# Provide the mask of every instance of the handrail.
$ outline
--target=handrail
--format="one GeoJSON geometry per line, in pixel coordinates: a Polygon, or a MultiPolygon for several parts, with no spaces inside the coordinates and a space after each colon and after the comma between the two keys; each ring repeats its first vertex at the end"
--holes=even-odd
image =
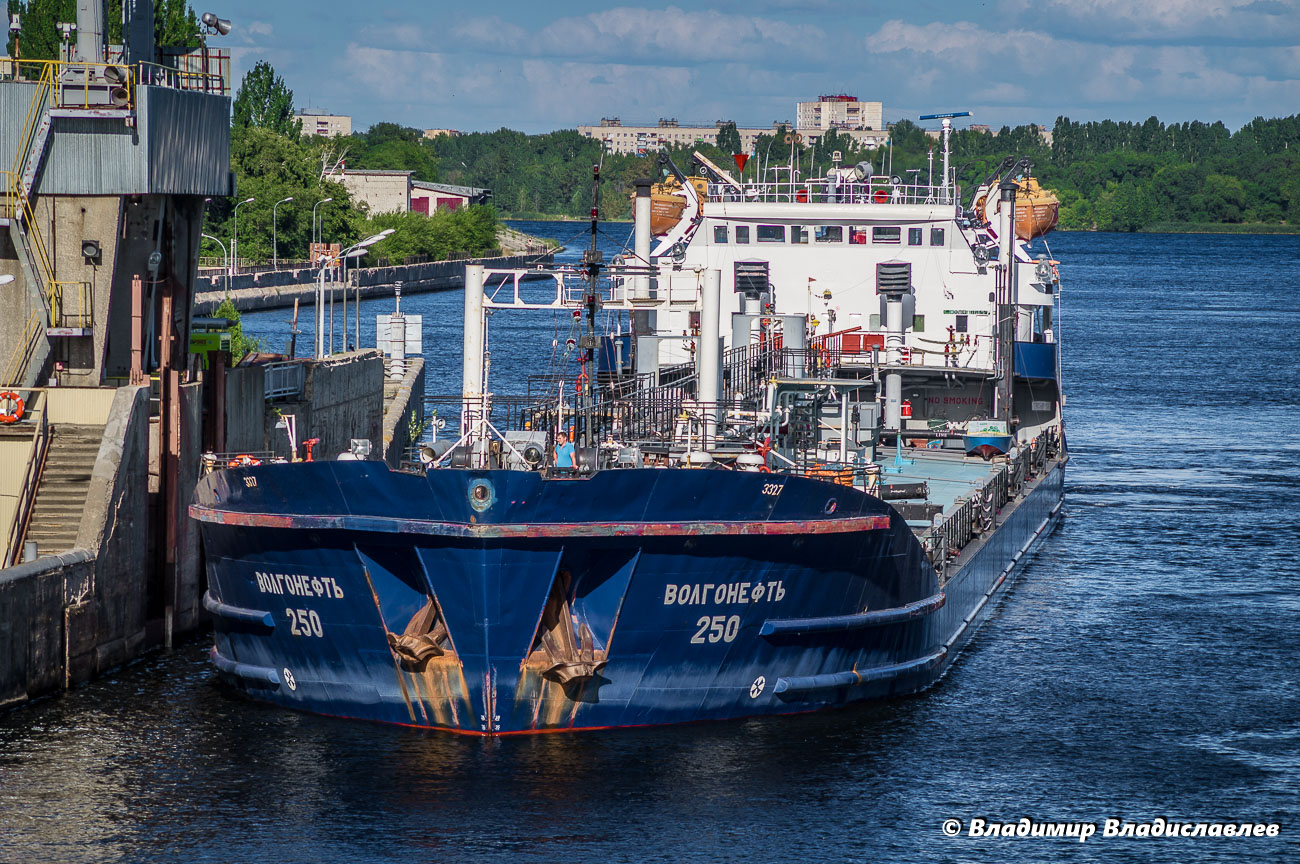
{"type": "Polygon", "coordinates": [[[20,178],[34,140],[39,117],[43,112],[45,103],[52,90],[53,82],[53,66],[44,66],[37,84],[37,90],[28,109],[15,153],[15,160],[12,173],[20,178]]]}
{"type": "MultiPolygon", "coordinates": [[[[28,246],[38,265],[45,284],[42,292],[52,317],[51,324],[55,323],[53,316],[56,305],[61,306],[62,292],[66,286],[82,287],[87,284],[73,280],[55,280],[54,267],[36,222],[36,214],[22,185],[21,174],[0,171],[8,176],[5,212],[23,223],[22,233],[29,239],[28,246]]],[[[84,319],[85,308],[80,311],[84,319]]]]}
{"type": "Polygon", "coordinates": [[[894,183],[892,177],[874,176],[862,181],[837,180],[832,178],[815,178],[796,182],[774,180],[765,182],[744,182],[739,188],[723,183],[708,183],[708,201],[814,203],[851,204],[905,204],[952,205],[956,203],[951,187],[913,183],[894,183]]]}
{"type": "Polygon", "coordinates": [[[7,567],[21,562],[21,546],[30,523],[31,513],[49,445],[49,436],[45,398],[43,392],[32,401],[40,407],[33,409],[32,413],[39,416],[34,425],[32,450],[16,505],[13,520],[10,526],[7,539],[7,559],[2,563],[7,567]]]}
{"type": "Polygon", "coordinates": [[[4,373],[0,380],[6,382],[5,387],[19,386],[21,382],[17,379],[32,355],[40,333],[42,317],[33,309],[29,314],[18,343],[11,352],[4,368],[4,373]]]}
{"type": "Polygon", "coordinates": [[[54,90],[56,83],[67,84],[56,89],[55,107],[88,109],[92,108],[119,110],[127,114],[134,109],[134,86],[138,78],[134,67],[118,63],[42,59],[12,61],[15,69],[14,79],[19,81],[36,79],[41,90],[54,90]],[[108,104],[90,101],[92,81],[98,91],[99,87],[119,85],[125,89],[125,101],[117,104],[108,104]],[[125,74],[123,80],[111,81],[106,74],[109,69],[125,74]],[[72,96],[79,88],[82,95],[79,100],[72,96]],[[78,72],[80,81],[73,79],[78,72]],[[37,67],[40,74],[35,74],[37,67]]]}
{"type": "MultiPolygon", "coordinates": [[[[197,71],[146,61],[131,64],[72,60],[9,60],[13,81],[35,81],[52,87],[57,82],[80,71],[80,80],[72,82],[73,86],[62,88],[58,95],[57,108],[110,108],[128,112],[134,109],[134,89],[136,85],[155,86],[225,95],[229,93],[228,72],[230,57],[225,52],[211,51],[203,58],[204,69],[197,71]],[[105,84],[119,83],[127,90],[125,103],[108,105],[90,102],[91,84],[96,81],[105,84]],[[127,72],[125,81],[111,82],[104,73],[110,68],[127,72]],[[70,98],[77,90],[76,84],[81,84],[82,99],[70,98]],[[215,72],[209,71],[214,62],[219,69],[215,72]]],[[[198,55],[179,55],[178,60],[184,57],[198,55]]]]}

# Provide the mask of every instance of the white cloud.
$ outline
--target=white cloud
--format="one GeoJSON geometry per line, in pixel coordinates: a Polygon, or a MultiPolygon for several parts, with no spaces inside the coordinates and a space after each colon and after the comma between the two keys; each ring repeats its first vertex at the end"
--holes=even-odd
{"type": "Polygon", "coordinates": [[[737,15],[714,11],[687,11],[673,5],[662,9],[621,7],[583,15],[555,19],[534,33],[494,16],[471,19],[454,28],[456,36],[468,43],[467,47],[540,57],[573,58],[661,63],[674,60],[705,62],[769,58],[779,62],[794,58],[822,57],[829,35],[817,26],[749,15],[737,15]]]}
{"type": "Polygon", "coordinates": [[[1216,38],[1236,38],[1258,41],[1283,39],[1300,34],[1300,0],[1008,0],[1002,6],[1018,16],[1025,16],[1038,20],[1063,19],[1073,22],[1079,34],[1109,41],[1142,40],[1169,40],[1197,36],[1216,38]]]}

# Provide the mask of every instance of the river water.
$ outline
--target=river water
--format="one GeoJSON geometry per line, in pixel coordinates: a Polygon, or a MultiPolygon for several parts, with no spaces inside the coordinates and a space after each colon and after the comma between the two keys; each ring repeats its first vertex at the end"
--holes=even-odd
{"type": "MultiPolygon", "coordinates": [[[[1300,485],[1295,464],[1300,456],[1300,237],[1060,234],[1050,237],[1063,277],[1063,337],[1070,461],[1064,521],[943,681],[921,696],[824,714],[610,733],[483,740],[301,715],[244,701],[216,684],[201,638],[64,695],[0,715],[0,861],[641,861],[645,860],[1132,861],[1300,861],[1300,600],[1300,485]],[[1102,838],[1104,819],[1280,823],[1277,838],[1102,838]],[[944,819],[1014,820],[1091,822],[1100,828],[1091,839],[944,836],[944,819]]],[[[458,375],[460,293],[410,296],[403,311],[424,313],[431,380],[458,375]]],[[[555,322],[520,326],[529,348],[497,336],[495,368],[550,353],[555,322]]],[[[249,331],[283,342],[287,313],[275,311],[245,316],[249,331]]],[[[582,225],[524,223],[522,229],[568,240],[582,225]]],[[[362,344],[373,344],[373,316],[392,303],[366,301],[362,344]]],[[[629,226],[605,225],[607,234],[623,241],[629,226]]]]}

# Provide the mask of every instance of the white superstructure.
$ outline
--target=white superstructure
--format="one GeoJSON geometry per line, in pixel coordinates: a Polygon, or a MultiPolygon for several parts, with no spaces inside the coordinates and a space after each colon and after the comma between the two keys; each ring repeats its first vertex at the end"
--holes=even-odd
{"type": "MultiPolygon", "coordinates": [[[[835,169],[829,177],[803,182],[758,184],[711,183],[703,205],[690,202],[680,223],[657,243],[657,296],[691,294],[708,270],[722,272],[722,320],[730,320],[730,313],[759,312],[763,317],[750,338],[758,339],[761,326],[789,327],[793,316],[802,316],[807,330],[794,341],[833,354],[840,367],[861,366],[865,375],[899,366],[915,380],[931,379],[950,392],[938,393],[928,386],[916,390],[918,414],[954,418],[997,415],[997,381],[1011,371],[1013,343],[1053,343],[1054,282],[1050,263],[1032,260],[1024,244],[1015,239],[1009,206],[1002,207],[991,224],[963,212],[952,182],[929,185],[903,183],[896,177],[872,176],[868,165],[856,169],[835,169]],[[881,264],[907,264],[912,291],[905,299],[901,351],[886,353],[888,323],[881,288],[881,264]],[[736,286],[737,267],[745,274],[766,269],[768,282],[759,297],[736,286]],[[1009,330],[1000,333],[999,309],[1009,330]]],[[[658,344],[658,364],[665,367],[695,360],[697,332],[690,310],[657,311],[648,331],[658,344]]],[[[729,332],[723,335],[729,349],[739,336],[729,332]]],[[[996,202],[999,189],[985,190],[996,202]]],[[[743,274],[744,288],[754,284],[743,274]]]]}

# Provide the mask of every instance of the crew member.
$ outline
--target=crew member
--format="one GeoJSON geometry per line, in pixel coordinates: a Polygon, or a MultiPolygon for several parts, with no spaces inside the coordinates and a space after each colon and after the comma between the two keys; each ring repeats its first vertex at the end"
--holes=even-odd
{"type": "Polygon", "coordinates": [[[573,444],[569,442],[565,432],[561,431],[556,434],[556,442],[553,451],[553,463],[556,468],[572,469],[574,465],[574,458],[575,454],[573,444]]]}

